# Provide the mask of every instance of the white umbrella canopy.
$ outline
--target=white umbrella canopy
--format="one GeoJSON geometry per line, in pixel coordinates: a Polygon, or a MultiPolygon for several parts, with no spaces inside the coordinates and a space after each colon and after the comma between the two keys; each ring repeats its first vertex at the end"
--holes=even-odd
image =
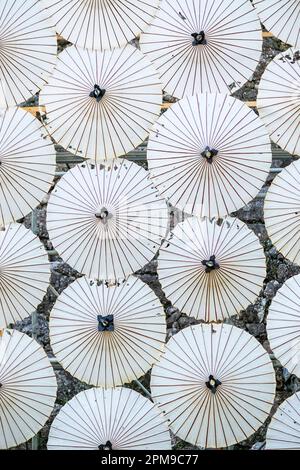
{"type": "Polygon", "coordinates": [[[257,340],[246,332],[236,327],[224,324],[210,325],[203,324],[186,328],[171,338],[161,359],[153,368],[151,380],[152,398],[164,412],[172,431],[183,440],[204,448],[221,448],[233,445],[244,440],[254,433],[267,419],[274,400],[276,383],[273,366],[268,354],[257,340]]]}
{"type": "Polygon", "coordinates": [[[300,161],[296,161],[291,164],[282,171],[274,180],[266,196],[264,210],[264,216],[265,224],[268,234],[278,251],[291,261],[300,265],[300,249],[299,245],[300,237],[300,188],[299,184],[300,176],[300,161]]]}
{"type": "Polygon", "coordinates": [[[267,328],[268,338],[270,342],[271,349],[276,357],[281,363],[283,367],[287,368],[290,373],[300,377],[300,314],[299,310],[300,298],[300,274],[287,280],[285,284],[280,288],[271,304],[267,320],[267,328]]]}
{"type": "Polygon", "coordinates": [[[137,48],[127,44],[126,47],[103,52],[86,50],[73,46],[68,48],[59,55],[57,66],[52,76],[40,95],[40,104],[46,105],[47,117],[46,123],[48,131],[57,143],[61,145],[72,153],[101,162],[108,161],[126,154],[135,148],[146,139],[153,124],[160,114],[162,101],[162,90],[160,81],[157,73],[152,65],[137,48]]]}
{"type": "Polygon", "coordinates": [[[300,47],[300,4],[298,0],[254,0],[253,2],[261,21],[267,30],[273,33],[279,39],[286,43],[296,47],[300,47]]]}
{"type": "Polygon", "coordinates": [[[287,51],[279,54],[268,66],[262,77],[259,87],[257,105],[260,116],[269,131],[271,139],[278,145],[285,150],[294,155],[300,155],[300,50],[290,49],[287,51]]]}
{"type": "Polygon", "coordinates": [[[164,348],[166,333],[166,323],[163,308],[153,291],[145,284],[137,278],[131,277],[124,283],[118,286],[108,286],[104,283],[95,282],[83,277],[71,284],[60,296],[51,314],[50,323],[50,338],[53,351],[57,359],[65,369],[78,379],[90,384],[107,388],[129,383],[145,374],[159,358],[164,348]]]}
{"type": "Polygon", "coordinates": [[[42,199],[49,191],[55,175],[56,163],[56,156],[53,144],[45,141],[41,136],[41,127],[36,119],[30,114],[20,109],[12,108],[0,114],[0,227],[9,223],[20,219],[27,215],[34,208],[39,204],[42,199]]]}
{"type": "Polygon", "coordinates": [[[152,21],[157,11],[159,0],[133,0],[129,1],[119,0],[98,0],[90,2],[83,0],[69,1],[71,0],[43,0],[44,5],[56,24],[56,30],[60,34],[67,40],[84,48],[96,50],[112,49],[116,47],[121,47],[141,33],[152,21]]]}
{"type": "Polygon", "coordinates": [[[46,252],[43,246],[38,238],[34,236],[32,232],[19,224],[11,224],[6,226],[4,231],[0,231],[0,330],[32,314],[36,307],[41,303],[49,285],[50,279],[50,266],[46,252]]]}
{"type": "Polygon", "coordinates": [[[148,172],[138,165],[123,160],[119,161],[110,166],[83,164],[77,166],[66,174],[60,181],[52,193],[48,204],[47,225],[52,243],[59,253],[61,257],[75,269],[91,278],[109,281],[123,280],[149,262],[157,252],[167,232],[169,215],[166,203],[159,195],[148,176],[148,172]]]}
{"type": "Polygon", "coordinates": [[[147,155],[150,173],[154,183],[163,197],[167,198],[174,206],[190,214],[212,218],[225,216],[245,206],[255,197],[263,185],[269,173],[272,160],[271,144],[266,128],[253,111],[240,101],[224,94],[201,94],[188,97],[173,105],[155,124],[150,134],[147,155]]]}
{"type": "Polygon", "coordinates": [[[6,0],[1,2],[0,11],[0,107],[5,107],[14,106],[27,100],[37,92],[45,85],[55,66],[57,54],[57,43],[54,29],[52,27],[51,23],[42,8],[41,3],[34,0],[24,0],[20,1],[12,0],[6,0]]]}
{"type": "Polygon", "coordinates": [[[158,271],[159,279],[166,297],[180,310],[193,317],[207,322],[223,320],[238,313],[254,302],[262,288],[266,273],[266,263],[263,250],[256,235],[243,223],[237,219],[227,218],[221,223],[215,220],[201,219],[192,217],[177,225],[173,232],[162,246],[158,260],[158,271]]]}
{"type": "Polygon", "coordinates": [[[45,353],[38,343],[26,335],[15,330],[4,329],[0,335],[0,449],[7,449],[20,445],[35,436],[45,424],[51,413],[55,403],[57,386],[54,371],[45,353]]]}
{"type": "Polygon", "coordinates": [[[293,395],[281,404],[275,414],[268,428],[267,434],[266,447],[267,450],[300,450],[300,392],[293,395]]]}
{"type": "Polygon", "coordinates": [[[240,88],[253,74],[259,62],[262,49],[261,25],[254,9],[249,0],[162,0],[158,13],[151,25],[141,36],[141,49],[152,61],[160,75],[164,90],[168,93],[178,98],[202,92],[217,92],[230,94],[240,88]]]}
{"type": "Polygon", "coordinates": [[[158,409],[146,398],[134,391],[126,388],[119,388],[108,390],[94,388],[80,393],[64,406],[53,422],[50,431],[47,450],[167,450],[171,449],[170,435],[167,424],[158,409]]]}

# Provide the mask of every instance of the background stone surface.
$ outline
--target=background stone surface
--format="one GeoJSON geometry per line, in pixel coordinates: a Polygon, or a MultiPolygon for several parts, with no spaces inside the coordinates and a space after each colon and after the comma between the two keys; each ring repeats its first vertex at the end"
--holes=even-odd
{"type": "MultiPolygon", "coordinates": [[[[270,354],[275,368],[277,380],[277,391],[276,398],[272,413],[274,413],[279,404],[285,399],[300,389],[300,381],[285,370],[272,354],[268,341],[266,331],[266,320],[269,306],[277,291],[288,278],[300,273],[300,268],[288,261],[276,251],[268,237],[264,224],[263,215],[263,198],[259,197],[235,214],[255,232],[264,248],[267,261],[267,277],[257,300],[255,304],[251,305],[237,317],[233,317],[229,322],[247,331],[254,336],[270,354]]],[[[161,288],[157,274],[157,260],[155,259],[136,274],[143,281],[151,287],[159,298],[165,309],[168,331],[168,339],[182,329],[197,323],[193,318],[189,318],[183,313],[178,311],[166,298],[161,288]]],[[[45,449],[49,427],[54,417],[63,405],[75,395],[89,386],[75,379],[59,367],[55,366],[55,371],[58,383],[58,393],[56,406],[49,421],[39,435],[40,448],[45,449]]],[[[257,95],[257,86],[266,66],[274,56],[289,47],[273,37],[264,40],[263,54],[259,65],[252,79],[241,89],[234,96],[244,101],[255,100],[257,95]]],[[[56,299],[55,293],[49,288],[47,294],[38,309],[38,328],[37,337],[38,341],[51,358],[52,355],[48,325],[49,316],[56,299]]],[[[80,275],[56,256],[50,256],[52,270],[51,285],[59,294],[80,275]]],[[[40,238],[48,251],[53,248],[48,236],[46,226],[46,219],[47,197],[36,211],[36,225],[33,230],[40,238]]],[[[253,436],[233,448],[238,449],[260,448],[265,439],[268,420],[253,436]]],[[[32,335],[32,319],[28,318],[15,326],[19,331],[32,335]]],[[[174,449],[193,449],[191,445],[183,442],[173,436],[174,449]]],[[[277,168],[285,166],[293,160],[292,156],[290,160],[274,159],[273,166],[277,168]]],[[[172,219],[174,223],[183,218],[179,211],[171,210],[172,219]]],[[[149,373],[140,380],[144,386],[149,390],[149,373]]],[[[23,220],[27,228],[31,228],[31,214],[23,220]]],[[[263,190],[266,191],[274,176],[270,175],[263,190]]],[[[142,393],[135,383],[126,385],[142,393]]],[[[165,101],[172,101],[171,97],[165,96],[165,101]]],[[[60,50],[67,45],[60,42],[60,50]]],[[[20,448],[31,448],[29,443],[20,448]]],[[[38,96],[30,104],[37,103],[38,96]]],[[[60,166],[59,170],[68,168],[60,166]]]]}

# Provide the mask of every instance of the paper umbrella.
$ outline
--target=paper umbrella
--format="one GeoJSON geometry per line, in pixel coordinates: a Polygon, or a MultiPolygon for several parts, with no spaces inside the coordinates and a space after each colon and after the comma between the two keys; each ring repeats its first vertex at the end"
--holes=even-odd
{"type": "Polygon", "coordinates": [[[12,0],[6,0],[1,2],[0,11],[0,108],[18,105],[31,97],[44,86],[52,72],[56,62],[57,52],[57,43],[55,33],[48,18],[43,10],[41,3],[34,0],[24,0],[20,1],[12,0]]]}
{"type": "Polygon", "coordinates": [[[95,388],[81,392],[63,407],[51,426],[48,444],[48,450],[166,450],[171,449],[170,436],[167,425],[163,417],[151,401],[134,391],[126,388],[119,388],[108,390],[95,388]]]}
{"type": "Polygon", "coordinates": [[[41,302],[47,290],[50,280],[50,266],[46,252],[38,238],[34,236],[32,232],[19,224],[11,224],[6,226],[4,231],[0,231],[0,330],[32,314],[41,302]]]}
{"type": "Polygon", "coordinates": [[[160,247],[162,238],[166,236],[168,225],[168,209],[164,200],[160,198],[148,176],[148,172],[138,165],[120,160],[109,167],[98,165],[82,164],[69,171],[59,182],[51,195],[48,207],[47,224],[51,240],[61,257],[75,269],[91,278],[110,281],[123,280],[149,262],[154,256],[160,247]]]}
{"type": "Polygon", "coordinates": [[[274,180],[266,196],[264,210],[264,215],[265,225],[269,236],[279,252],[291,261],[300,265],[300,248],[299,244],[300,238],[300,188],[299,184],[300,178],[300,161],[296,161],[285,168],[274,180]]]}
{"type": "Polygon", "coordinates": [[[267,30],[272,32],[279,39],[286,43],[296,47],[300,47],[300,5],[298,0],[254,0],[253,2],[261,21],[267,30]]]}
{"type": "Polygon", "coordinates": [[[285,150],[294,155],[300,155],[300,50],[290,49],[287,51],[279,54],[268,66],[262,77],[259,87],[257,105],[261,119],[265,124],[269,131],[271,139],[278,145],[285,150]]]}
{"type": "Polygon", "coordinates": [[[275,394],[275,376],[272,364],[268,354],[256,339],[243,330],[233,326],[220,324],[210,325],[199,324],[185,329],[171,338],[162,357],[152,370],[151,383],[152,396],[155,402],[165,414],[171,429],[177,436],[187,442],[205,448],[217,448],[228,447],[246,439],[256,431],[266,420],[272,407],[275,394]]]}
{"type": "Polygon", "coordinates": [[[56,166],[56,156],[53,144],[44,140],[41,136],[40,126],[37,120],[30,114],[20,109],[16,108],[4,111],[0,115],[0,227],[14,221],[19,220],[31,212],[31,210],[37,206],[49,191],[54,178],[56,166]]]}
{"type": "Polygon", "coordinates": [[[300,450],[300,393],[298,392],[290,397],[280,405],[273,418],[268,428],[267,434],[266,449],[269,450],[300,450]]]}
{"type": "Polygon", "coordinates": [[[156,71],[147,58],[135,47],[128,45],[123,48],[110,51],[91,51],[74,47],[68,48],[59,55],[58,64],[48,84],[43,90],[40,96],[40,104],[46,105],[47,117],[46,124],[49,132],[56,142],[72,153],[101,162],[114,159],[119,156],[123,156],[135,148],[146,139],[153,124],[160,114],[162,99],[162,91],[160,81],[156,71]]]}
{"type": "Polygon", "coordinates": [[[163,308],[153,291],[139,279],[132,277],[121,285],[108,287],[105,283],[99,283],[83,278],[74,282],[61,294],[51,314],[50,325],[50,334],[52,349],[57,359],[65,369],[78,379],[93,385],[109,388],[131,382],[145,374],[159,358],[164,348],[166,333],[166,323],[163,308]]]}
{"type": "Polygon", "coordinates": [[[147,154],[150,172],[154,183],[162,195],[174,206],[190,214],[212,218],[227,215],[243,207],[255,197],[263,185],[269,173],[272,157],[270,139],[263,124],[253,111],[240,101],[226,95],[218,94],[202,94],[186,98],[172,105],[169,110],[160,117],[151,130],[147,154]]]}
{"type": "Polygon", "coordinates": [[[175,97],[180,98],[202,92],[217,92],[230,94],[240,88],[253,74],[259,62],[262,48],[261,26],[257,15],[249,1],[231,0],[162,0],[157,15],[152,23],[141,36],[141,49],[150,59],[158,71],[162,81],[164,90],[175,97]]]}
{"type": "Polygon", "coordinates": [[[111,49],[124,46],[127,42],[133,39],[141,33],[149,24],[153,19],[157,11],[159,0],[133,0],[129,1],[117,0],[98,0],[91,2],[84,0],[78,0],[74,1],[66,0],[44,0],[47,11],[52,16],[55,23],[57,32],[62,35],[65,39],[81,47],[95,50],[111,49]]]}
{"type": "Polygon", "coordinates": [[[290,373],[300,377],[300,314],[299,310],[300,296],[300,274],[287,280],[285,284],[278,291],[270,306],[267,321],[267,332],[271,348],[275,356],[281,363],[283,367],[287,368],[290,373]]]}
{"type": "Polygon", "coordinates": [[[181,311],[199,320],[212,321],[219,321],[236,314],[254,302],[262,288],[266,273],[266,263],[263,250],[256,235],[244,224],[237,219],[227,218],[221,223],[215,220],[203,219],[192,217],[177,225],[173,232],[163,245],[160,251],[158,262],[158,271],[159,279],[166,297],[181,311]]]}
{"type": "Polygon", "coordinates": [[[36,341],[26,335],[15,330],[4,329],[0,334],[0,449],[6,449],[20,445],[35,436],[45,424],[51,413],[55,403],[57,386],[53,369],[45,353],[36,341]]]}

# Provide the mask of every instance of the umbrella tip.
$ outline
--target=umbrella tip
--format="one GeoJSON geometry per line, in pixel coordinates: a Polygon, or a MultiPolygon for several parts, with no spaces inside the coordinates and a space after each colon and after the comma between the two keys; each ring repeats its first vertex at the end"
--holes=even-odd
{"type": "Polygon", "coordinates": [[[209,379],[206,383],[207,388],[214,394],[216,394],[217,390],[217,388],[223,384],[212,375],[211,376],[210,374],[209,379]]]}
{"type": "Polygon", "coordinates": [[[99,85],[95,84],[94,86],[94,90],[88,95],[92,98],[95,98],[97,102],[100,102],[104,96],[106,92],[106,90],[101,88],[99,85]]]}
{"type": "Polygon", "coordinates": [[[216,262],[216,256],[214,255],[212,255],[209,260],[204,260],[202,261],[202,265],[205,266],[206,269],[205,270],[206,273],[209,273],[215,270],[220,269],[220,265],[216,262]]]}
{"type": "Polygon", "coordinates": [[[106,444],[102,444],[98,446],[98,449],[101,450],[106,450],[110,451],[113,450],[112,445],[113,444],[109,441],[107,441],[106,444]]]}
{"type": "Polygon", "coordinates": [[[202,157],[206,159],[209,164],[212,164],[213,162],[214,156],[215,158],[218,154],[219,153],[218,150],[215,149],[208,146],[207,146],[203,152],[201,154],[202,157]]]}
{"type": "Polygon", "coordinates": [[[113,315],[109,315],[105,316],[98,315],[97,317],[98,323],[98,331],[101,332],[110,332],[114,331],[114,317],[113,315]]]}
{"type": "Polygon", "coordinates": [[[206,40],[204,31],[200,31],[199,33],[194,33],[190,35],[194,38],[194,41],[192,43],[193,46],[206,45],[207,45],[207,40],[206,40]]]}

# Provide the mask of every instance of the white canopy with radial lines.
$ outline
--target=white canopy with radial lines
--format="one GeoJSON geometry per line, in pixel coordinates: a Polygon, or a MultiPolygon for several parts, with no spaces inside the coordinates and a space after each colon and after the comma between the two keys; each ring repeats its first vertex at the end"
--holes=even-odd
{"type": "Polygon", "coordinates": [[[164,90],[168,93],[178,98],[202,92],[217,92],[230,94],[240,88],[253,74],[260,60],[262,45],[261,26],[257,15],[249,0],[162,0],[156,17],[150,26],[141,37],[141,50],[150,58],[160,75],[164,90]]]}
{"type": "Polygon", "coordinates": [[[0,108],[4,107],[15,106],[29,99],[45,85],[55,66],[57,55],[57,43],[55,33],[50,21],[43,10],[41,3],[34,0],[2,0],[0,7],[0,108]]]}
{"type": "Polygon", "coordinates": [[[265,201],[264,214],[265,225],[269,236],[279,252],[291,261],[300,265],[300,171],[300,160],[292,163],[287,167],[276,177],[267,193],[265,201]]]}
{"type": "Polygon", "coordinates": [[[220,324],[208,325],[199,324],[185,329],[171,338],[161,359],[153,368],[151,380],[152,396],[169,421],[171,429],[177,436],[187,442],[205,448],[219,448],[231,446],[246,439],[256,431],[267,419],[274,402],[276,382],[273,366],[268,354],[256,339],[243,330],[233,326],[220,324]]]}
{"type": "Polygon", "coordinates": [[[26,335],[15,330],[4,329],[0,334],[0,449],[6,449],[18,446],[35,436],[45,424],[49,418],[55,403],[57,386],[54,371],[45,353],[38,343],[26,335]]]}
{"type": "Polygon", "coordinates": [[[50,431],[48,443],[48,450],[143,450],[171,450],[171,444],[170,435],[167,424],[157,408],[146,398],[134,391],[126,388],[118,388],[110,390],[105,390],[101,388],[94,388],[80,393],[64,406],[53,422],[50,431]]]}
{"type": "Polygon", "coordinates": [[[153,124],[160,114],[162,101],[162,87],[157,73],[147,58],[135,47],[128,45],[124,48],[101,52],[72,47],[68,48],[59,55],[57,66],[48,84],[43,90],[40,96],[40,104],[46,105],[47,117],[46,124],[49,132],[56,142],[72,153],[101,162],[125,155],[136,147],[146,139],[153,124]]]}
{"type": "Polygon", "coordinates": [[[166,324],[163,308],[153,291],[139,279],[132,277],[119,286],[108,286],[103,283],[91,281],[84,277],[74,282],[61,294],[51,314],[50,325],[50,334],[52,349],[57,359],[65,369],[78,379],[93,385],[109,388],[131,382],[145,374],[159,358],[164,348],[166,333],[166,324]]]}
{"type": "Polygon", "coordinates": [[[31,231],[26,229],[23,225],[17,224],[11,224],[6,226],[4,231],[0,231],[0,330],[15,322],[23,319],[32,314],[41,302],[47,290],[50,280],[50,266],[46,252],[39,239],[33,235],[31,231]]]}
{"type": "Polygon", "coordinates": [[[136,164],[124,160],[120,160],[110,166],[83,164],[77,166],[68,172],[60,181],[52,192],[48,206],[47,224],[51,241],[63,259],[75,269],[91,278],[103,280],[123,280],[130,274],[135,272],[149,262],[157,252],[168,230],[168,209],[166,203],[159,195],[148,176],[148,172],[136,164]]]}
{"type": "Polygon", "coordinates": [[[300,391],[287,399],[280,405],[272,419],[267,431],[266,450],[300,450],[300,391]]]}
{"type": "Polygon", "coordinates": [[[129,41],[133,39],[151,23],[157,11],[159,0],[96,0],[87,2],[86,0],[42,0],[48,12],[52,16],[55,23],[57,32],[62,35],[65,39],[81,47],[96,50],[112,49],[115,47],[122,47],[129,41]]]}
{"type": "Polygon", "coordinates": [[[266,273],[266,263],[263,250],[256,235],[237,219],[226,218],[222,223],[193,217],[177,225],[173,232],[161,248],[158,263],[158,271],[159,279],[166,297],[181,311],[199,320],[210,321],[219,321],[236,314],[254,302],[262,288],[266,273]]]}
{"type": "Polygon", "coordinates": [[[294,155],[300,155],[300,50],[290,49],[287,51],[279,54],[268,66],[260,81],[257,105],[260,116],[269,131],[271,139],[282,148],[294,155]]]}
{"type": "Polygon", "coordinates": [[[56,156],[53,144],[44,140],[41,135],[41,127],[36,119],[30,114],[20,109],[15,108],[3,112],[0,116],[0,227],[13,221],[17,221],[25,216],[40,203],[42,199],[49,191],[54,178],[56,166],[56,156]]]}
{"type": "Polygon", "coordinates": [[[290,373],[300,377],[300,313],[299,309],[300,301],[300,274],[287,280],[285,284],[280,288],[272,302],[269,311],[267,319],[267,332],[271,348],[275,356],[281,363],[283,367],[287,368],[290,373]]]}
{"type": "Polygon", "coordinates": [[[286,43],[296,47],[300,47],[300,4],[299,0],[254,0],[253,2],[261,21],[267,30],[272,32],[276,37],[286,43]]]}
{"type": "Polygon", "coordinates": [[[263,185],[269,173],[272,159],[270,140],[265,127],[255,113],[239,100],[220,94],[200,94],[195,96],[185,98],[174,105],[160,117],[153,127],[150,136],[147,156],[152,179],[162,196],[166,198],[176,207],[190,214],[212,218],[216,216],[222,217],[243,207],[255,197],[263,185]]]}

